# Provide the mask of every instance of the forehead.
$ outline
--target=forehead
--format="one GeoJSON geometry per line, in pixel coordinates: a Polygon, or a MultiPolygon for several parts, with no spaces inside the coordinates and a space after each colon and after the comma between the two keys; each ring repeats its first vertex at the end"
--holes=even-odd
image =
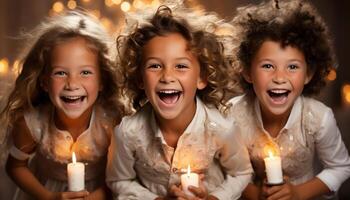
{"type": "Polygon", "coordinates": [[[298,48],[294,46],[288,45],[283,47],[281,42],[274,41],[268,40],[263,42],[256,53],[255,58],[264,57],[268,57],[272,59],[278,59],[276,58],[286,59],[290,59],[294,58],[296,59],[305,60],[305,58],[303,52],[298,48]]]}
{"type": "Polygon", "coordinates": [[[189,43],[181,34],[177,33],[172,33],[162,36],[155,36],[144,45],[142,50],[144,56],[151,56],[155,54],[159,55],[163,54],[172,53],[175,55],[177,55],[181,53],[185,53],[189,52],[189,43]]]}

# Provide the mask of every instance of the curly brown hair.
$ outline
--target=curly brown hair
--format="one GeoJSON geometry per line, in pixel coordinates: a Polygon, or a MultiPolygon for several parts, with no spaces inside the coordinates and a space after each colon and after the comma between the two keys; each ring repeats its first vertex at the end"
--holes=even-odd
{"type": "Polygon", "coordinates": [[[115,55],[112,51],[113,41],[98,20],[83,11],[71,11],[60,15],[49,18],[36,27],[33,31],[28,33],[24,36],[27,40],[21,61],[21,71],[16,80],[15,85],[6,103],[5,107],[1,112],[1,122],[7,124],[7,127],[11,127],[12,123],[22,116],[24,111],[40,105],[50,103],[48,95],[41,86],[44,77],[50,71],[51,61],[51,53],[55,46],[59,44],[73,39],[79,37],[85,39],[89,49],[97,54],[98,58],[99,66],[103,88],[99,94],[98,101],[108,108],[108,110],[113,110],[116,122],[121,120],[121,118],[128,110],[121,96],[120,83],[118,79],[122,77],[119,70],[116,68],[115,55]]]}
{"type": "MultiPolygon", "coordinates": [[[[244,7],[238,8],[238,14],[233,20],[233,24],[239,31],[238,36],[240,43],[235,52],[237,58],[240,71],[249,71],[253,58],[265,40],[270,40],[281,43],[282,47],[291,46],[299,49],[304,54],[308,69],[308,73],[313,75],[312,80],[303,88],[303,95],[308,96],[318,94],[321,88],[325,85],[327,76],[331,69],[335,67],[335,55],[326,24],[313,6],[306,2],[298,1],[273,1],[267,1],[257,5],[249,5],[244,7]]],[[[241,77],[241,87],[247,92],[252,92],[252,86],[241,77]]]]}
{"type": "MultiPolygon", "coordinates": [[[[231,30],[232,26],[229,24],[220,20],[214,14],[201,15],[179,7],[172,9],[164,5],[159,7],[155,14],[141,18],[132,25],[132,20],[128,19],[127,23],[126,33],[119,36],[117,40],[117,44],[118,54],[125,78],[124,91],[131,100],[133,105],[136,110],[140,109],[147,100],[147,98],[143,90],[138,87],[142,78],[142,49],[145,44],[153,38],[157,36],[163,36],[172,33],[178,33],[188,41],[189,48],[199,60],[201,75],[203,79],[207,80],[207,86],[202,90],[197,90],[197,96],[205,103],[210,106],[221,107],[226,107],[226,103],[230,95],[236,91],[235,83],[230,76],[232,54],[227,53],[229,48],[224,46],[225,40],[230,40],[229,34],[219,34],[219,29],[231,30]]],[[[143,10],[141,14],[146,15],[147,12],[143,10]]]]}

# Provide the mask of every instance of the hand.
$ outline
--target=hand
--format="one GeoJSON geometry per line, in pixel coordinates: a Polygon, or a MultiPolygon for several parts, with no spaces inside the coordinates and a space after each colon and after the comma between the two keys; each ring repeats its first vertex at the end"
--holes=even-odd
{"type": "Polygon", "coordinates": [[[49,200],[68,200],[72,199],[77,200],[81,199],[82,200],[89,196],[89,192],[85,190],[82,191],[74,192],[52,192],[52,194],[50,196],[49,200]]]}
{"type": "Polygon", "coordinates": [[[297,187],[295,186],[290,183],[288,177],[285,177],[284,179],[285,183],[282,185],[275,186],[269,187],[265,185],[262,188],[262,195],[268,200],[299,200],[301,199],[298,193],[297,187]]]}

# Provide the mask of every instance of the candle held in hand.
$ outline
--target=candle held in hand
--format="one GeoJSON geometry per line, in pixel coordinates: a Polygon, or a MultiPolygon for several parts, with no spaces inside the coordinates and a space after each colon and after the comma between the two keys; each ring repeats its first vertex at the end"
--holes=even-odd
{"type": "Polygon", "coordinates": [[[85,168],[84,164],[80,162],[76,162],[76,157],[74,152],[73,151],[72,158],[72,163],[69,163],[67,166],[68,180],[68,187],[69,191],[80,191],[85,189],[85,177],[84,179],[85,173],[85,168]]]}
{"type": "Polygon", "coordinates": [[[269,153],[269,157],[266,157],[264,160],[266,172],[267,179],[267,183],[273,185],[275,185],[283,183],[283,179],[281,163],[281,158],[278,156],[274,156],[272,152],[270,150],[269,153]]]}
{"type": "Polygon", "coordinates": [[[182,189],[184,192],[186,194],[191,197],[194,197],[193,193],[190,191],[188,189],[189,186],[193,186],[198,187],[199,185],[199,178],[198,174],[194,173],[191,173],[190,166],[189,164],[188,166],[187,173],[181,175],[181,181],[182,189]]]}

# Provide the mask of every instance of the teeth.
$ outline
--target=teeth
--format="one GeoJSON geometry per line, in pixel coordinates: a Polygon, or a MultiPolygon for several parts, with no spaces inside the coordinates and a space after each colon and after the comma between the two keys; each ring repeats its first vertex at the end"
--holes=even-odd
{"type": "Polygon", "coordinates": [[[282,89],[273,89],[269,91],[275,93],[279,94],[288,92],[288,90],[282,89]]]}
{"type": "Polygon", "coordinates": [[[159,93],[168,94],[172,94],[180,92],[176,90],[161,90],[163,91],[159,91],[159,93]]]}
{"type": "Polygon", "coordinates": [[[81,98],[81,96],[64,96],[64,98],[72,100],[76,100],[81,98]]]}

